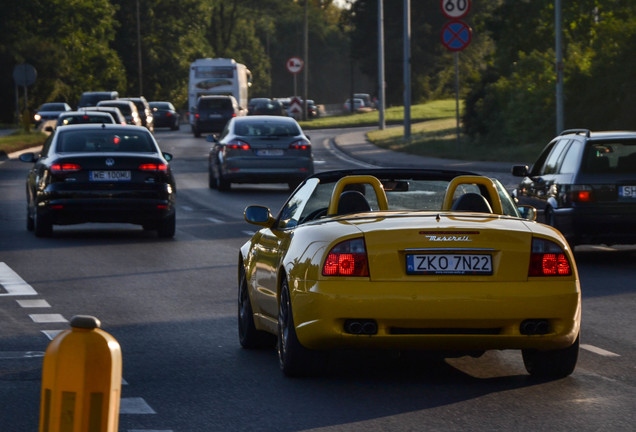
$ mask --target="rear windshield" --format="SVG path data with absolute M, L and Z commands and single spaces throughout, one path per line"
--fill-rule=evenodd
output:
M 253 121 L 249 122 L 237 122 L 235 126 L 235 134 L 243 136 L 296 136 L 302 134 L 299 128 L 295 123 L 270 121 Z
M 120 104 L 115 102 L 111 102 L 105 101 L 104 102 L 100 101 L 97 106 L 109 106 L 119 108 L 123 115 L 129 115 L 132 113 L 132 109 L 129 104 Z
M 60 132 L 57 140 L 56 151 L 60 153 L 77 152 L 83 153 L 102 152 L 136 152 L 153 153 L 157 152 L 156 146 L 147 132 L 143 131 L 114 130 L 92 130 L 88 131 L 84 130 L 71 130 Z
M 622 141 L 589 142 L 586 148 L 581 169 L 582 173 L 636 173 L 636 140 L 626 140 Z
M 201 99 L 199 103 L 199 109 L 232 109 L 232 102 L 228 99 L 222 98 L 216 99 L 218 98 L 212 98 L 208 99 Z
M 83 114 L 85 115 L 80 115 L 62 116 L 58 118 L 58 125 L 80 124 L 93 123 L 114 123 L 114 119 L 109 115 Z

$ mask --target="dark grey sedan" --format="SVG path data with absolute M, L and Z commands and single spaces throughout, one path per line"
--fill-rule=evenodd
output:
M 248 116 L 231 118 L 219 139 L 211 135 L 207 139 L 215 144 L 209 154 L 209 186 L 224 191 L 230 189 L 231 183 L 286 183 L 293 189 L 308 176 L 313 175 L 313 158 L 310 139 L 293 118 L 276 116 Z

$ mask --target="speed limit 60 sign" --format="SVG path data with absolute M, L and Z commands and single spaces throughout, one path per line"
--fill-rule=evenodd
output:
M 441 9 L 445 16 L 451 19 L 458 19 L 463 17 L 469 12 L 471 5 L 471 0 L 440 0 Z

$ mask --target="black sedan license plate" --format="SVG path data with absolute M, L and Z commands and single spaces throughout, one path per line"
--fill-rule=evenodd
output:
M 406 254 L 406 268 L 407 274 L 416 275 L 450 274 L 461 275 L 488 275 L 492 274 L 492 256 L 488 254 Z
M 104 170 L 98 171 L 90 171 L 90 181 L 131 181 L 131 171 Z

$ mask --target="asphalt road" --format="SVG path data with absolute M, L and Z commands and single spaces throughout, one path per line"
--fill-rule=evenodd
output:
M 228 194 L 207 188 L 207 141 L 194 139 L 184 125 L 179 132 L 156 131 L 163 150 L 173 152 L 178 191 L 177 235 L 168 241 L 133 226 L 97 224 L 56 227 L 52 238 L 40 239 L 26 231 L 24 185 L 28 165 L 14 160 L 0 162 L 0 432 L 37 431 L 40 402 L 42 356 L 52 336 L 69 327 L 68 321 L 76 314 L 95 315 L 104 329 L 119 341 L 123 355 L 123 380 L 119 431 L 463 431 L 470 430 L 633 431 L 636 401 L 636 326 L 632 315 L 636 305 L 636 247 L 611 248 L 582 246 L 575 251 L 583 290 L 582 344 L 578 367 L 573 375 L 561 380 L 541 382 L 528 378 L 517 351 L 489 352 L 482 357 L 440 360 L 418 357 L 403 358 L 394 353 L 348 352 L 333 355 L 325 376 L 307 379 L 287 379 L 279 372 L 274 350 L 248 351 L 239 347 L 236 325 L 236 261 L 238 249 L 255 229 L 241 218 L 247 204 L 264 204 L 277 211 L 290 191 L 283 185 L 251 185 L 235 187 Z M 336 150 L 330 140 L 341 131 L 311 131 L 317 170 L 368 165 Z

